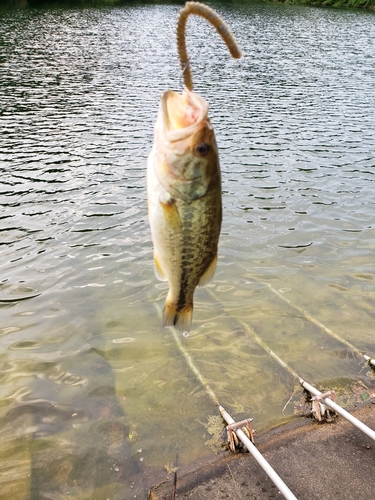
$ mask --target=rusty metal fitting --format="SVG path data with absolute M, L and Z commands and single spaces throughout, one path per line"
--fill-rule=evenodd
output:
M 239 443 L 238 438 L 235 432 L 236 430 L 241 429 L 249 440 L 254 444 L 254 435 L 255 431 L 252 427 L 251 421 L 254 419 L 250 418 L 238 422 L 234 422 L 226 427 L 228 438 L 228 444 L 231 451 L 234 452 L 237 447 Z
M 239 445 L 239 441 L 237 436 L 235 432 L 227 426 L 227 432 L 228 444 L 230 451 L 235 452 Z
M 329 398 L 333 401 L 335 401 L 335 391 L 331 390 L 316 396 L 312 396 L 312 412 L 315 418 L 318 422 L 322 421 L 322 417 L 325 416 L 327 422 L 331 422 L 332 418 L 331 413 L 326 405 L 322 402 L 325 398 Z

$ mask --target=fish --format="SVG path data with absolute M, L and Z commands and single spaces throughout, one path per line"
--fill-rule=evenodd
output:
M 156 277 L 162 281 L 168 281 L 169 288 L 163 312 L 162 322 L 163 326 L 173 326 L 184 332 L 190 332 L 193 309 L 193 298 L 196 287 L 206 285 L 212 278 L 216 269 L 219 238 L 222 220 L 221 177 L 218 151 L 214 131 L 208 116 L 208 104 L 206 100 L 188 89 L 184 89 L 181 94 L 170 89 L 162 94 L 158 116 L 155 125 L 153 145 L 147 162 L 147 191 L 149 220 L 153 245 L 154 267 Z

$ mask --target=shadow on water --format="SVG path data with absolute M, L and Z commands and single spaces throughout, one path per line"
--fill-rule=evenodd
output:
M 23 398 L 17 403 L 12 405 L 0 420 L 2 441 L 1 457 L 3 474 L 8 477 L 8 481 L 2 480 L 1 498 L 26 498 L 30 499 L 55 498 L 91 499 L 95 494 L 117 499 L 116 492 L 121 491 L 120 498 L 135 496 L 145 499 L 147 492 L 130 440 L 131 430 L 123 410 L 120 406 L 114 390 L 113 373 L 108 363 L 87 346 L 88 350 L 57 363 L 40 363 L 32 368 L 39 375 L 24 390 L 30 394 L 30 399 Z M 8 441 L 12 435 L 14 443 Z

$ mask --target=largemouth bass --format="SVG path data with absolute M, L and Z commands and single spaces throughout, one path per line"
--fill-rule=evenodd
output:
M 169 289 L 163 313 L 163 326 L 174 326 L 183 331 L 190 331 L 193 307 L 193 297 L 196 286 L 205 284 L 213 277 L 216 267 L 218 244 L 222 218 L 221 189 L 221 178 L 218 154 L 214 131 L 208 117 L 208 103 L 198 95 L 188 90 L 184 90 L 182 95 L 170 90 L 162 94 L 160 108 L 155 127 L 154 143 L 148 161 L 147 181 L 148 189 L 148 208 L 154 251 L 154 265 L 156 277 L 169 283 Z

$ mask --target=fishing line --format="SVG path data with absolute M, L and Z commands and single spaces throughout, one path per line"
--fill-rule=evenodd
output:
M 218 403 L 218 399 L 214 392 L 209 384 L 202 375 L 194 363 L 192 357 L 187 351 L 182 344 L 176 329 L 172 327 L 172 334 L 177 345 L 180 351 L 184 357 L 189 367 L 208 395 L 212 401 L 217 407 Z
M 237 323 L 241 325 L 252 338 L 278 363 L 295 378 L 299 381 L 301 380 L 301 377 L 267 345 L 256 333 L 249 325 L 240 319 L 235 317 L 228 312 L 218 298 L 211 289 L 207 289 L 208 294 L 218 303 L 221 305 L 224 311 L 228 316 L 233 318 Z M 322 324 L 317 320 L 316 320 L 310 315 L 307 312 L 306 319 L 312 318 L 312 322 L 323 329 L 326 333 L 331 332 L 333 337 L 339 340 L 344 342 L 348 346 L 354 349 L 358 353 L 366 358 L 360 351 L 349 343 L 342 339 Z M 294 306 L 289 300 L 285 298 L 277 291 L 272 287 L 268 285 L 273 291 L 276 295 L 281 297 L 284 300 L 288 302 L 291 306 L 295 308 L 302 313 L 305 312 L 297 306 Z M 257 281 L 263 284 L 263 282 Z
M 180 338 L 175 328 L 171 326 L 170 330 L 180 352 L 183 356 L 188 366 L 211 400 L 218 407 L 219 402 L 217 397 L 207 380 L 203 376 L 195 364 L 192 357 L 185 348 L 181 342 Z M 159 305 L 155 304 L 155 306 L 160 317 L 162 317 L 162 313 L 161 309 Z
M 268 287 L 271 292 L 290 306 L 299 312 L 310 322 L 314 324 L 320 328 L 324 332 L 328 335 L 334 338 L 338 341 L 345 345 L 354 352 L 364 358 L 366 362 L 375 367 L 375 360 L 366 355 L 356 347 L 348 341 L 337 334 L 331 330 L 318 320 L 309 313 L 297 305 L 291 302 L 291 301 L 269 284 L 262 281 L 252 276 L 251 275 L 251 279 L 263 285 Z
M 211 289 L 207 289 L 207 291 L 215 301 L 221 305 L 225 313 L 243 327 L 243 328 L 267 353 L 291 375 L 295 378 L 299 380 L 298 374 L 284 361 L 259 337 L 253 329 L 251 329 L 249 325 L 240 319 L 235 317 L 228 312 L 218 298 Z
M 203 4 L 196 2 L 187 2 L 184 8 L 180 11 L 177 23 L 176 35 L 177 37 L 177 48 L 185 85 L 188 90 L 193 90 L 192 76 L 191 74 L 190 63 L 186 47 L 186 25 L 189 15 L 193 14 L 204 18 L 214 26 L 226 44 L 233 58 L 237 59 L 242 57 L 242 53 L 234 37 L 225 22 L 221 19 L 219 15 L 209 7 Z

